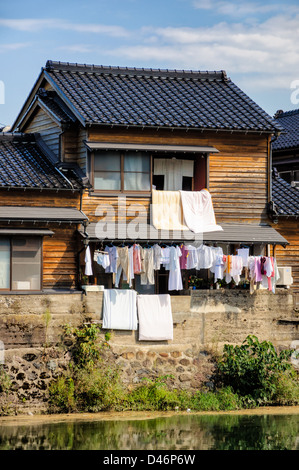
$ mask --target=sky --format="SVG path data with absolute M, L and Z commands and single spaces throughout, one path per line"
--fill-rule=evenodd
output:
M 53 0 L 46 2 L 27 0 L 0 0 L 0 125 L 12 125 L 47 60 L 111 66 L 190 70 L 225 70 L 229 78 L 272 117 L 278 109 L 287 111 L 299 108 L 299 0 L 272 1 L 262 0 L 246 1 L 224 0 Z

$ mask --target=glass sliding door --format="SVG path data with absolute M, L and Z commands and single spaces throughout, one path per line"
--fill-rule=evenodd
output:
M 10 239 L 8 238 L 0 238 L 0 290 L 3 289 L 10 289 Z
M 12 280 L 12 290 L 41 290 L 41 246 L 42 246 L 40 238 L 12 238 L 12 256 L 11 260 Z

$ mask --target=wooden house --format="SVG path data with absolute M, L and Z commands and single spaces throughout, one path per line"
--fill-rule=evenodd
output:
M 276 249 L 275 256 L 280 266 L 285 267 L 290 267 L 291 269 L 293 280 L 292 288 L 294 293 L 299 302 L 299 190 L 293 187 L 280 176 L 276 168 L 273 169 L 272 188 L 272 197 L 274 213 L 273 212 L 272 218 L 275 222 L 275 228 L 280 234 L 288 240 L 289 244 L 284 248 L 277 246 Z
M 296 295 L 297 303 L 299 303 L 299 110 L 286 111 L 288 112 L 278 111 L 274 116 L 276 121 L 283 129 L 280 135 L 273 139 L 272 146 L 272 165 L 273 169 L 272 188 L 272 199 L 274 206 L 273 218 L 276 223 L 275 227 L 281 235 L 288 239 L 289 243 L 285 250 L 277 246 L 276 255 L 280 266 L 291 267 L 293 279 L 292 289 Z
M 290 111 L 284 112 L 281 110 L 277 111 L 274 117 L 277 122 L 283 129 L 282 133 L 274 139 L 273 137 L 272 146 L 272 161 L 273 165 L 277 170 L 279 176 L 292 185 L 296 186 L 296 181 L 299 188 L 299 109 Z
M 285 246 L 289 242 L 271 225 L 268 210 L 271 199 L 271 139 L 281 131 L 281 127 L 227 77 L 225 71 L 207 72 L 125 68 L 65 63 L 48 61 L 42 70 L 12 127 L 12 133 L 37 135 L 51 154 L 56 171 L 67 175 L 76 173 L 76 183 L 70 185 L 67 190 L 36 192 L 24 192 L 24 199 L 17 203 L 25 206 L 71 207 L 88 218 L 88 227 L 82 225 L 77 233 L 80 237 L 77 252 L 81 251 L 84 243 L 90 245 L 92 260 L 96 249 L 101 251 L 110 243 L 121 245 L 137 241 L 142 246 L 152 243 L 172 244 L 188 241 L 187 232 L 177 232 L 171 229 L 165 234 L 163 228 L 154 232 L 151 214 L 153 187 L 159 191 L 200 191 L 206 187 L 212 199 L 216 220 L 223 230 L 202 233 L 201 243 L 222 247 L 226 254 L 233 254 L 238 247 L 249 247 L 251 254 L 272 253 L 271 248 L 277 245 Z M 50 266 L 48 257 L 57 255 L 45 255 L 43 271 L 46 285 L 54 285 L 55 269 L 61 270 L 67 282 L 69 267 L 74 274 L 75 259 L 71 236 L 74 232 L 74 225 L 69 225 L 69 239 L 65 234 L 59 248 L 69 254 L 66 264 L 52 262 Z M 111 287 L 112 278 L 93 261 L 93 275 L 91 282 Z M 148 292 L 167 292 L 166 281 L 167 273 L 161 269 L 155 273 L 155 282 Z M 137 234 L 130 232 L 130 223 L 137 218 L 143 228 Z M 105 221 L 112 231 L 99 230 L 99 223 Z M 13 205 L 7 191 L 7 200 L 2 199 L 2 205 Z M 143 291 L 136 279 L 135 289 Z M 81 256 L 81 270 L 84 269 L 84 256 Z M 50 237 L 43 244 L 50 246 Z M 60 230 L 66 229 L 61 222 Z
M 35 134 L 3 133 L 0 137 L 0 248 L 0 292 L 39 292 L 45 289 L 75 289 L 78 282 L 77 275 L 78 269 L 77 228 L 88 219 L 80 210 L 80 195 L 84 187 L 84 178 L 79 167 L 75 166 L 62 173 L 55 165 L 56 158 Z

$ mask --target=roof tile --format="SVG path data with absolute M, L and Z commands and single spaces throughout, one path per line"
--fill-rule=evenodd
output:
M 67 179 L 63 177 L 43 152 L 36 142 L 34 134 L 8 134 L 4 133 L 0 135 L 0 187 L 25 188 L 60 189 L 79 189 L 81 185 L 75 176 L 67 175 Z
M 273 150 L 291 149 L 294 148 L 299 147 L 299 109 L 285 112 L 278 112 L 275 117 L 277 123 L 278 123 L 283 127 L 283 131 L 277 139 L 273 141 L 272 146 Z
M 211 72 L 141 69 L 97 66 L 93 65 L 76 64 L 48 61 L 44 71 L 49 75 L 56 86 L 66 99 L 77 111 L 85 123 L 98 124 L 188 128 L 239 130 L 273 132 L 282 128 L 227 77 L 225 71 Z
M 277 214 L 281 216 L 299 216 L 299 190 L 293 187 L 277 174 L 274 169 L 274 175 L 272 181 L 272 198 L 274 203 L 275 203 Z

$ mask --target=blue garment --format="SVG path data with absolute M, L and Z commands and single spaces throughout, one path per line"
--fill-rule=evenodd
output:
M 105 248 L 105 252 L 107 252 L 109 256 L 110 264 L 110 265 L 106 267 L 105 272 L 108 273 L 116 273 L 117 271 L 117 256 L 118 258 L 117 250 L 116 246 L 106 246 Z

